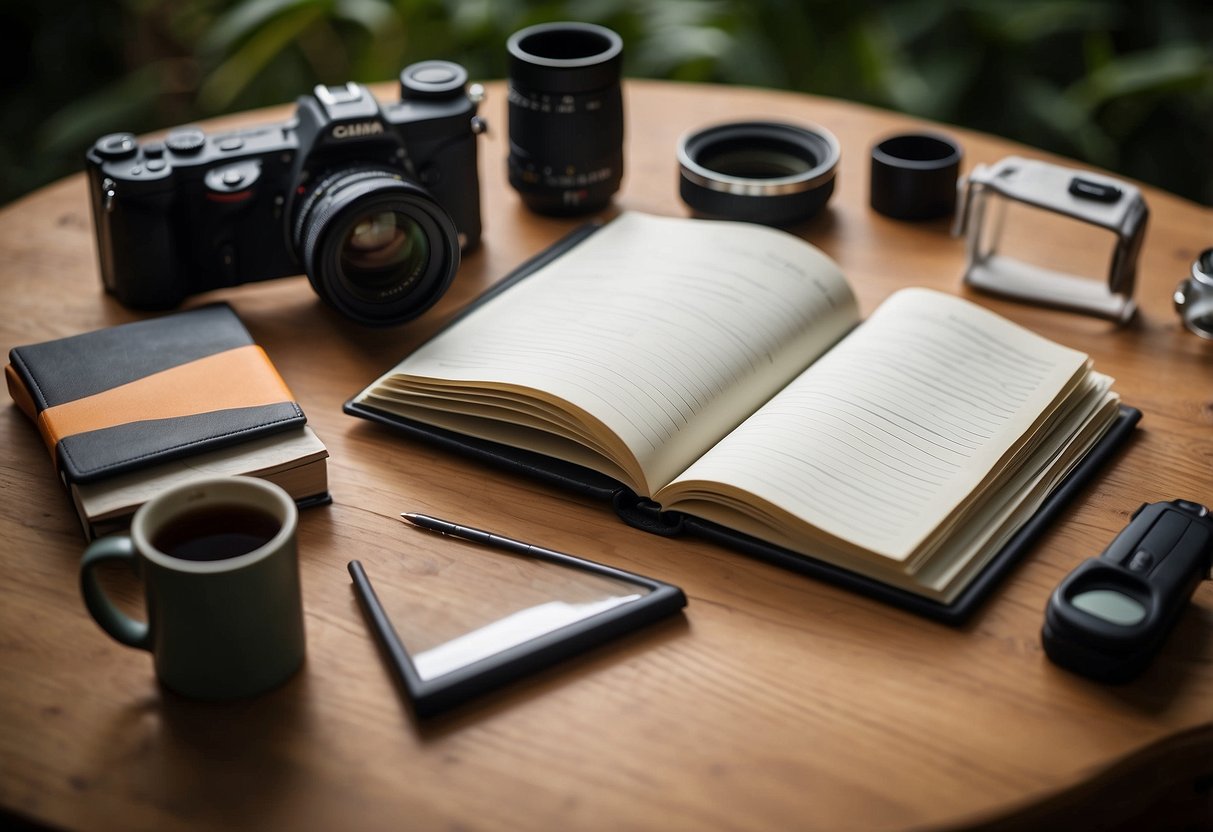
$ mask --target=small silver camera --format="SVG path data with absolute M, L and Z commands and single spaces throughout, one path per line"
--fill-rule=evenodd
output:
M 1093 315 L 1122 323 L 1131 319 L 1136 309 L 1133 297 L 1138 258 L 1149 212 L 1138 187 L 1104 175 L 1013 156 L 990 166 L 978 165 L 961 184 L 961 204 L 953 234 L 967 236 L 967 263 L 963 281 L 975 288 L 1021 300 Z M 1087 239 L 1093 228 L 1096 237 L 1105 237 L 1109 230 L 1115 236 L 1105 281 L 1010 257 L 1002 249 L 1030 239 L 1034 251 L 1052 252 L 1067 262 L 1100 248 Z M 1047 234 L 1041 234 L 1040 221 L 1026 223 L 1027 232 L 1010 234 L 1008 217 L 1024 206 L 1049 212 L 1076 222 L 1067 223 L 1051 223 Z
M 1204 250 L 1196 259 L 1192 265 L 1191 276 L 1180 282 L 1175 291 L 1173 298 L 1175 307 L 1185 326 L 1192 332 L 1200 337 L 1213 340 L 1213 246 Z

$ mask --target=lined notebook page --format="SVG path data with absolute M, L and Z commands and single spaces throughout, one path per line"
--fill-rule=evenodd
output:
M 1084 354 L 1055 344 L 958 298 L 924 289 L 908 289 L 891 296 L 874 315 L 676 481 L 673 492 L 656 496 L 668 508 L 697 483 L 725 483 L 753 494 L 839 538 L 897 561 L 905 561 L 925 538 L 971 492 L 1059 394 L 1081 374 L 1088 360 Z
M 476 310 L 405 359 L 379 382 L 397 398 L 413 383 L 432 379 L 497 386 L 521 392 L 543 391 L 592 416 L 619 437 L 643 467 L 647 481 L 639 487 L 645 494 L 672 478 L 851 328 L 859 318 L 854 298 L 837 266 L 817 249 L 788 234 L 763 227 L 625 214 L 549 265 Z

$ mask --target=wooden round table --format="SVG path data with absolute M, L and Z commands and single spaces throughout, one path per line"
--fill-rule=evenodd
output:
M 191 298 L 186 306 L 228 300 L 272 358 L 329 450 L 333 506 L 304 511 L 299 532 L 309 657 L 302 673 L 270 695 L 232 704 L 192 703 L 158 688 L 148 655 L 113 643 L 89 620 L 76 585 L 82 538 L 72 507 L 32 426 L 13 405 L 0 411 L 0 538 L 6 575 L 0 589 L 0 806 L 11 816 L 53 826 L 96 829 L 892 829 L 993 823 L 995 827 L 1112 826 L 1160 810 L 1181 821 L 1209 821 L 1213 747 L 1213 586 L 1202 586 L 1157 660 L 1140 679 L 1118 688 L 1096 684 L 1055 667 L 1043 656 L 1039 633 L 1047 595 L 1081 560 L 1098 554 L 1141 503 L 1181 497 L 1213 504 L 1213 346 L 1184 331 L 1171 307 L 1171 290 L 1213 238 L 1213 211 L 1146 187 L 1151 218 L 1139 264 L 1137 320 L 1120 329 L 1105 321 L 976 295 L 960 284 L 965 252 L 945 221 L 911 224 L 887 219 L 868 208 L 868 151 L 885 134 L 926 127 L 947 131 L 964 146 L 964 170 L 1013 154 L 1048 158 L 1007 141 L 842 102 L 771 91 L 635 81 L 626 83 L 626 174 L 613 208 L 682 216 L 674 149 L 680 133 L 717 121 L 754 117 L 816 123 L 834 132 L 843 148 L 837 189 L 825 213 L 796 231 L 839 261 L 867 314 L 896 288 L 919 285 L 964 295 L 1052 339 L 1087 352 L 1144 417 L 1139 432 L 966 626 L 953 629 L 706 543 L 649 536 L 619 523 L 604 506 L 486 468 L 342 414 L 341 404 L 510 270 L 582 221 L 531 215 L 505 181 L 507 130 L 504 85 L 490 82 L 483 110 L 491 129 L 480 145 L 484 239 L 438 306 L 403 329 L 365 330 L 323 307 L 303 277 L 274 280 Z M 448 539 L 406 529 L 396 516 L 404 510 L 435 514 L 679 584 L 690 598 L 686 613 L 533 676 L 434 721 L 417 722 L 403 703 L 355 602 L 345 564 L 358 557 L 379 581 L 402 581 L 443 568 L 461 553 Z M 5 349 L 146 317 L 122 307 L 101 290 L 84 177 L 75 175 L 26 197 L 0 212 L 0 339 Z M 286 106 L 214 121 L 214 130 L 286 119 Z M 137 609 L 136 584 L 117 589 Z M 1058 255 L 1042 237 L 1034 254 Z

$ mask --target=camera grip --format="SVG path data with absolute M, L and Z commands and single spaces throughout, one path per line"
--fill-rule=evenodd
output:
M 189 279 L 182 261 L 184 253 L 177 250 L 175 231 L 170 220 L 173 199 L 170 194 L 155 194 L 126 200 L 105 219 L 108 246 L 101 248 L 103 281 L 106 289 L 129 308 L 153 310 L 169 309 L 178 306 L 188 294 Z
M 151 649 L 150 629 L 147 623 L 130 618 L 118 610 L 102 589 L 94 571 L 98 564 L 108 561 L 122 561 L 137 569 L 137 558 L 131 538 L 124 536 L 112 536 L 95 541 L 86 549 L 81 562 L 80 584 L 82 593 L 89 612 L 101 628 L 120 643 L 133 647 L 147 650 Z

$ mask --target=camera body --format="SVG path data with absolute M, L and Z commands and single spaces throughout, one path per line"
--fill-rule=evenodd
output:
M 460 250 L 478 245 L 481 229 L 476 137 L 485 127 L 478 115 L 479 86 L 466 90 L 466 72 L 456 63 L 430 61 L 405 67 L 400 76 L 401 100 L 381 106 L 364 85 L 317 86 L 313 94 L 299 97 L 294 117 L 283 123 L 214 135 L 188 125 L 171 130 L 162 141 L 140 143 L 129 133 L 101 137 L 85 155 L 103 286 L 126 306 L 143 309 L 169 309 L 194 293 L 306 272 L 320 296 L 341 309 L 342 285 L 364 293 L 363 272 L 340 273 L 339 250 L 350 241 L 354 220 L 394 211 L 423 225 L 435 274 L 424 296 L 400 307 L 400 300 L 413 289 L 377 288 L 385 304 L 397 304 L 396 313 L 369 323 L 398 322 L 403 311 L 419 314 L 444 291 L 458 265 Z M 342 309 L 356 318 L 378 318 L 374 310 L 368 315 Z M 378 303 L 368 295 L 354 306 Z

